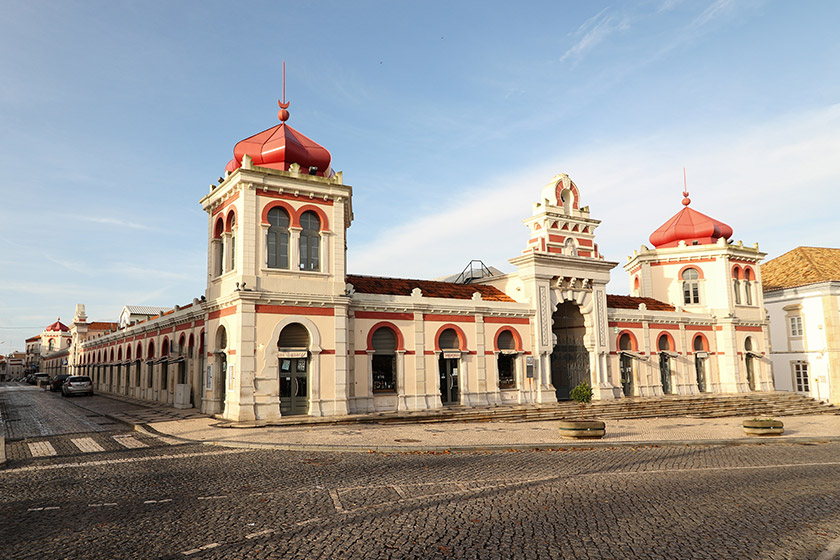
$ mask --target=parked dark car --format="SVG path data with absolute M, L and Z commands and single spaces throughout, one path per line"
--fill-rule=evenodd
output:
M 94 395 L 91 378 L 87 376 L 69 376 L 62 385 L 62 393 L 65 397 L 70 395 L 81 394 Z
M 54 377 L 50 382 L 50 391 L 53 392 L 60 391 L 66 379 L 71 376 L 68 374 L 59 374 Z

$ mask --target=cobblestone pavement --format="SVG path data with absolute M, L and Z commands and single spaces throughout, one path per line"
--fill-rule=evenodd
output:
M 82 399 L 105 399 L 101 397 L 93 397 L 83 396 L 66 398 L 61 396 L 59 392 L 51 393 L 37 387 L 22 385 L 4 385 L 0 391 L 0 429 L 5 430 L 5 437 L 10 440 L 59 434 L 104 431 L 120 426 L 117 422 L 99 414 L 91 412 L 85 413 L 65 400 Z
M 310 453 L 272 450 L 230 449 L 190 444 L 99 452 L 72 458 L 19 458 L 0 473 L 0 557 L 17 559 L 84 558 L 280 559 L 459 558 L 797 559 L 834 558 L 828 551 L 840 540 L 840 443 L 798 445 L 777 443 L 772 445 L 598 447 L 561 451 L 461 453 Z

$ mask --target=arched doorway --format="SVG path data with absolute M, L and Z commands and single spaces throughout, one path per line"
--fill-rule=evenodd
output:
M 623 395 L 627 397 L 633 396 L 633 359 L 631 355 L 625 352 L 633 351 L 633 341 L 630 333 L 623 333 L 619 338 L 618 346 L 620 351 L 619 366 Z
M 694 338 L 693 347 L 695 354 L 695 366 L 698 391 L 702 393 L 707 391 L 706 360 L 708 353 L 708 349 L 705 344 L 703 337 L 698 335 Z
M 551 356 L 551 378 L 558 401 L 569 399 L 571 389 L 583 382 L 590 383 L 590 374 L 589 353 L 584 345 L 584 339 L 585 331 L 584 318 L 578 306 L 574 302 L 565 301 L 558 306 L 552 317 L 552 330 L 556 340 Z
M 748 385 L 751 391 L 756 391 L 755 365 L 755 357 L 753 353 L 753 344 L 751 336 L 745 339 L 745 365 Z
M 515 371 L 516 345 L 516 341 L 511 330 L 505 330 L 499 333 L 497 340 L 498 354 L 497 359 L 498 385 L 499 389 L 512 389 L 516 387 Z
M 280 415 L 299 415 L 308 413 L 309 403 L 309 382 L 308 377 L 310 336 L 306 328 L 298 323 L 292 323 L 283 328 L 278 339 Z
M 453 328 L 448 328 L 439 334 L 438 342 L 438 346 L 441 350 L 439 360 L 439 374 L 441 401 L 443 405 L 456 404 L 460 402 L 459 372 L 460 352 L 460 341 L 457 333 Z
M 217 385 L 218 397 L 220 400 L 221 411 L 224 412 L 226 402 L 227 384 L 227 371 L 228 367 L 227 360 L 227 336 L 225 326 L 220 326 L 216 335 L 216 344 L 217 364 L 219 373 Z
M 670 357 L 668 353 L 671 349 L 669 337 L 665 334 L 661 334 L 658 340 L 657 347 L 659 351 L 660 371 L 661 385 L 663 394 L 669 394 L 672 392 L 671 383 L 671 372 Z

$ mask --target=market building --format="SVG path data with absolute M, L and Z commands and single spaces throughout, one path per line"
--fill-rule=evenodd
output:
M 351 275 L 346 270 L 346 231 L 353 221 L 352 188 L 331 166 L 330 152 L 288 125 L 287 105 L 281 103 L 280 124 L 237 143 L 223 178 L 199 201 L 208 215 L 206 292 L 200 300 L 92 336 L 82 305 L 74 316 L 69 360 L 75 371 L 90 373 L 98 389 L 181 406 L 192 406 L 233 421 L 269 421 L 287 415 L 329 416 L 382 411 L 426 410 L 449 406 L 496 406 L 563 401 L 575 385 L 588 381 L 599 399 L 678 394 L 741 392 L 773 389 L 759 264 L 764 255 L 757 247 L 729 242 L 733 229 L 690 208 L 686 192 L 683 209 L 651 235 L 652 250 L 642 246 L 623 266 L 630 276 L 631 295 L 615 296 L 605 293 L 613 263 L 604 259 L 595 238 L 599 221 L 592 216 L 576 183 L 561 173 L 542 188 L 527 220 L 522 253 L 509 260 L 516 270 L 504 275 L 486 267 L 470 268 L 452 282 Z

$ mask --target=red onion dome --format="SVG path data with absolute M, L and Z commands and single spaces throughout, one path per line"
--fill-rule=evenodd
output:
M 315 168 L 314 175 L 330 177 L 333 170 L 330 168 L 331 156 L 328 150 L 285 123 L 289 116 L 288 103 L 278 102 L 281 108 L 278 114 L 281 124 L 256 134 L 237 143 L 234 148 L 234 157 L 226 166 L 226 171 L 231 172 L 241 167 L 241 161 L 247 153 L 255 166 L 287 171 L 294 162 L 300 165 L 302 173 L 313 174 L 310 169 Z
M 719 238 L 729 239 L 734 232 L 730 226 L 694 210 L 688 207 L 691 201 L 688 197 L 688 193 L 684 192 L 683 204 L 684 208 L 649 236 L 650 242 L 657 248 L 677 247 L 680 241 L 684 241 L 686 245 L 696 245 L 715 244 Z

